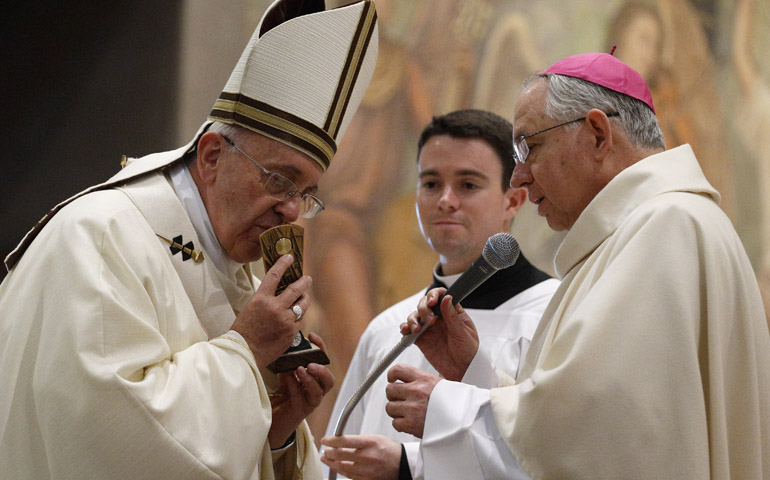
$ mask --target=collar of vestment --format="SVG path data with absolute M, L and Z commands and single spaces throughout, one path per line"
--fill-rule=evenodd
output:
M 690 146 L 687 144 L 650 156 L 628 167 L 615 176 L 593 199 L 584 210 L 565 237 L 556 255 L 554 262 L 557 276 L 562 278 L 605 240 L 612 235 L 633 210 L 645 201 L 658 195 L 670 192 L 686 192 L 710 196 L 718 204 L 721 196 L 707 181 Z
M 253 294 L 253 286 L 250 280 L 250 273 L 243 268 L 239 268 L 239 274 L 234 277 L 226 276 L 209 260 L 205 260 L 206 252 L 204 252 L 204 262 L 184 261 L 182 256 L 174 252 L 161 237 L 169 239 L 181 236 L 181 243 L 193 243 L 193 248 L 198 249 L 201 242 L 170 182 L 162 172 L 156 172 L 117 188 L 128 196 L 137 207 L 158 237 L 155 239 L 166 252 L 202 325 L 210 339 L 227 332 L 234 321 L 236 313 Z
M 248 266 L 232 260 L 218 241 L 205 206 L 186 163 L 179 162 L 169 167 L 168 177 L 199 239 L 208 260 L 213 262 L 221 284 L 236 315 L 243 309 L 250 299 L 254 292 L 253 283 L 250 279 L 252 274 L 248 273 Z
M 168 168 L 168 176 L 176 194 L 179 199 L 199 238 L 207 259 L 213 262 L 220 271 L 230 277 L 234 277 L 238 269 L 243 265 L 231 259 L 221 245 L 216 236 L 205 206 L 186 162 L 178 162 Z
M 598 193 L 584 210 L 567 234 L 557 252 L 554 263 L 557 275 L 563 281 L 545 311 L 536 332 L 516 381 L 529 378 L 537 367 L 541 353 L 548 339 L 549 332 L 553 332 L 552 323 L 557 320 L 559 309 L 566 305 L 562 300 L 572 282 L 569 275 L 576 275 L 580 266 L 604 241 L 608 239 L 639 205 L 652 198 L 667 192 L 686 192 L 708 196 L 718 203 L 721 196 L 707 181 L 690 146 L 684 145 L 648 157 L 630 166 L 618 174 Z
M 523 255 L 519 255 L 515 264 L 510 267 L 499 270 L 460 302 L 464 308 L 493 310 L 516 295 L 543 281 L 552 277 L 533 266 Z M 438 287 L 447 288 L 460 275 L 443 277 L 439 273 L 440 265 L 434 271 L 434 282 L 427 290 Z

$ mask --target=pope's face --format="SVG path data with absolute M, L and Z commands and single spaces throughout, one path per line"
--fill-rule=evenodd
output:
M 299 195 L 289 200 L 278 200 L 266 192 L 263 186 L 261 170 L 236 149 L 230 148 L 222 139 L 218 157 L 211 168 L 215 173 L 206 182 L 204 200 L 208 214 L 219 243 L 233 260 L 242 263 L 258 260 L 261 256 L 259 237 L 264 231 L 275 226 L 295 222 L 300 213 Z M 320 165 L 310 157 L 288 146 L 258 134 L 247 134 L 233 140 L 238 147 L 269 171 L 279 173 L 293 181 L 301 192 L 314 193 L 322 172 Z
M 419 178 L 416 197 L 417 212 L 421 229 L 425 238 L 439 255 L 444 275 L 462 272 L 479 256 L 487 239 L 496 233 L 508 231 L 510 222 L 523 201 L 523 192 L 519 192 L 518 201 L 514 199 L 513 189 L 508 188 L 504 191 L 502 187 L 503 167 L 494 150 L 484 140 L 455 138 L 445 135 L 430 137 L 421 150 L 419 160 Z
M 555 231 L 570 229 L 597 191 L 595 187 L 596 182 L 591 178 L 592 166 L 586 155 L 588 144 L 593 139 L 585 133 L 584 123 L 576 123 L 576 128 L 561 127 L 527 138 L 530 151 L 524 164 L 516 164 L 511 180 L 511 185 L 515 187 L 526 187 L 530 201 L 537 206 L 538 215 L 545 217 L 550 227 Z M 514 138 L 533 133 L 560 123 L 546 116 L 544 110 L 547 87 L 545 81 L 539 81 L 526 88 L 519 97 L 516 103 L 514 113 Z

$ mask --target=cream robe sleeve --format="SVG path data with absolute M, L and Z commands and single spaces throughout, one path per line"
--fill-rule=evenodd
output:
M 530 480 L 529 476 L 511 453 L 495 423 L 490 404 L 490 389 L 497 386 L 500 378 L 507 383 L 513 383 L 503 371 L 496 371 L 489 359 L 489 354 L 482 345 L 470 365 L 461 382 L 443 380 L 438 383 L 431 394 L 427 411 L 422 440 L 419 445 L 419 457 L 414 477 L 419 479 L 436 480 L 447 478 L 462 478 L 466 480 L 501 478 L 516 480 Z
M 24 409 L 25 414 L 33 416 L 37 431 L 23 433 L 12 429 L 24 423 L 10 421 L 7 434 L 24 440 L 18 454 L 30 456 L 30 470 L 35 462 L 46 464 L 51 478 L 225 478 L 230 479 L 273 478 L 272 456 L 266 440 L 272 419 L 266 386 L 243 339 L 233 331 L 209 342 L 164 249 L 142 217 L 122 193 L 107 190 L 80 198 L 53 218 L 11 274 L 14 280 L 2 295 L 25 299 L 8 304 L 19 325 L 32 325 L 25 338 L 10 339 L 25 343 L 11 347 L 23 359 L 17 369 L 30 375 L 29 382 L 14 394 L 35 406 Z M 321 478 L 317 454 L 308 430 L 303 423 L 294 446 L 277 460 L 283 466 L 288 458 L 296 458 L 307 467 L 304 478 Z M 279 473 L 278 478 L 298 476 L 291 464 Z M 75 213 L 89 212 L 85 220 Z

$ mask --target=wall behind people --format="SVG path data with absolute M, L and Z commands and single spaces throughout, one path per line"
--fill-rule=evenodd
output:
M 5 2 L 2 24 L 2 95 L 0 99 L 4 120 L 0 135 L 3 144 L 0 182 L 0 253 L 3 257 L 12 250 L 29 228 L 55 204 L 88 186 L 107 178 L 120 169 L 120 154 L 140 155 L 172 147 L 176 137 L 175 105 L 177 96 L 177 52 L 179 44 L 180 6 L 175 2 L 154 2 L 142 0 L 110 2 Z M 7 272 L 1 268 L 0 280 Z
M 54 205 L 90 185 L 105 180 L 119 170 L 121 155 L 138 156 L 172 149 L 189 141 L 207 114 L 270 0 L 228 0 L 220 2 L 169 2 L 135 1 L 66 3 L 51 1 L 30 3 L 13 0 L 5 8 L 14 15 L 5 15 L 1 23 L 3 71 L 0 104 L 7 120 L 0 134 L 4 143 L 0 179 L 0 254 L 3 258 L 14 248 L 29 228 Z M 7 272 L 1 268 L 0 280 Z
M 631 53 L 627 43 L 607 37 L 618 13 L 633 0 L 536 1 L 514 0 L 376 0 L 380 22 L 380 52 L 375 76 L 328 173 L 323 177 L 319 196 L 327 201 L 328 210 L 306 225 L 306 271 L 314 276 L 313 301 L 307 320 L 325 338 L 339 384 L 361 332 L 376 313 L 431 281 L 412 272 L 429 272 L 436 259 L 418 232 L 413 204 L 416 136 L 432 115 L 467 107 L 486 108 L 509 118 L 523 76 L 570 54 L 605 50 L 617 43 L 620 59 Z M 5 255 L 35 221 L 60 200 L 116 172 L 120 154 L 138 155 L 173 148 L 187 141 L 206 114 L 269 0 L 229 0 L 220 2 L 111 2 L 104 4 L 46 2 L 12 9 L 16 14 L 3 20 L 3 73 L 5 126 L 0 181 L 0 248 Z M 762 268 L 770 250 L 770 202 L 762 196 L 770 159 L 766 147 L 767 127 L 747 128 L 770 117 L 770 105 L 760 106 L 741 86 L 732 58 L 737 6 L 745 0 L 640 0 L 662 19 L 656 63 L 662 122 L 670 128 L 669 148 L 682 138 L 690 140 L 712 183 L 726 193 L 727 209 L 757 270 L 767 271 L 765 289 L 770 292 L 770 268 Z M 540 268 L 552 272 L 551 258 L 562 236 L 552 233 L 528 203 L 512 227 L 528 258 Z M 770 58 L 762 54 L 770 45 L 770 4 L 763 0 L 752 0 L 753 10 L 743 56 L 748 58 L 761 92 L 770 86 Z M 324 429 L 334 398 L 329 395 L 310 421 L 317 438 Z M 327 8 L 346 2 L 327 0 Z M 205 40 L 217 36 L 216 49 Z

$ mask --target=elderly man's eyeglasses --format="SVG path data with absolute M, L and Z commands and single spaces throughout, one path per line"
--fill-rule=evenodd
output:
M 513 153 L 515 164 L 523 164 L 525 163 L 530 150 L 528 145 L 526 139 L 559 127 L 584 120 L 586 119 L 586 116 L 543 129 L 534 133 L 520 136 L 513 141 Z M 613 112 L 605 114 L 609 117 L 618 116 L 620 112 Z
M 306 193 L 301 193 L 296 185 L 293 181 L 281 174 L 269 171 L 241 149 L 228 137 L 220 134 L 225 141 L 253 163 L 261 170 L 262 174 L 261 181 L 266 191 L 275 198 L 282 201 L 286 201 L 298 196 L 300 200 L 300 216 L 307 218 L 312 218 L 324 209 L 324 204 L 319 198 L 312 194 Z

